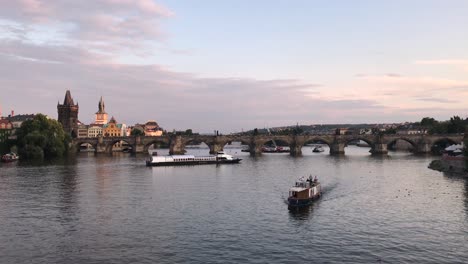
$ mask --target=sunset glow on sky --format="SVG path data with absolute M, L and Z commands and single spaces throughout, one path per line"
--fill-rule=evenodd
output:
M 121 122 L 131 125 L 154 119 L 166 130 L 191 128 L 202 133 L 213 131 L 232 132 L 249 129 L 299 124 L 368 123 L 418 121 L 427 115 L 443 121 L 454 115 L 468 116 L 468 1 L 461 0 L 437 1 L 280 1 L 207 1 L 97 0 L 93 1 L 23 0 L 0 0 L 0 83 L 1 91 L 0 104 L 3 116 L 12 109 L 17 113 L 42 113 L 57 118 L 56 101 L 62 101 L 66 90 L 70 89 L 74 100 L 80 104 L 79 119 L 86 124 L 92 122 L 101 95 L 105 99 L 107 112 Z

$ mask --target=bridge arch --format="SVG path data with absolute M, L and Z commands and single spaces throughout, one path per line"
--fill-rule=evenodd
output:
M 107 141 L 106 146 L 106 152 L 108 153 L 112 153 L 113 151 L 114 145 L 119 142 L 124 142 L 128 144 L 128 145 L 132 147 L 133 150 L 134 146 L 131 141 L 130 141 L 126 138 L 116 138 L 109 141 Z
M 290 146 L 293 144 L 293 140 L 289 137 L 281 136 L 265 136 L 260 138 L 259 137 L 256 141 L 256 144 L 260 146 L 264 146 L 267 143 L 271 141 L 280 142 L 285 143 Z
M 406 137 L 397 137 L 390 139 L 390 140 L 387 144 L 387 145 L 390 150 L 390 146 L 394 144 L 399 140 L 404 141 L 410 144 L 411 145 L 413 150 L 417 150 L 417 143 L 410 139 Z
M 81 151 L 80 150 L 80 146 L 84 144 L 88 144 L 92 146 L 96 153 L 97 151 L 98 140 L 97 139 L 89 138 L 85 138 L 81 139 L 75 140 L 73 145 L 77 152 Z
M 322 137 L 316 136 L 317 137 L 306 138 L 302 146 L 304 146 L 308 144 L 327 144 L 325 145 L 330 146 L 332 143 L 328 140 Z
M 158 145 L 167 147 L 169 150 L 170 146 L 170 142 L 168 140 L 160 139 L 151 139 L 144 143 L 144 145 L 143 149 L 144 153 L 148 153 L 149 150 L 152 145 L 153 147 L 156 143 Z
M 447 147 L 451 145 L 458 144 L 462 143 L 460 142 L 462 141 L 457 141 L 451 138 L 447 137 L 441 137 L 434 139 L 430 144 L 430 149 L 433 153 L 437 154 L 441 154 L 442 151 Z
M 369 146 L 371 149 L 374 148 L 375 143 L 374 140 L 371 139 L 367 137 L 363 136 L 356 136 L 348 138 L 345 141 L 345 146 L 346 146 L 350 145 L 348 144 L 355 141 L 362 141 L 369 145 Z
M 214 141 L 210 139 L 205 137 L 191 137 L 187 138 L 183 138 L 182 140 L 182 143 L 184 147 L 188 145 L 194 144 L 197 145 L 203 143 L 204 143 L 209 146 L 209 145 L 213 143 L 211 142 Z

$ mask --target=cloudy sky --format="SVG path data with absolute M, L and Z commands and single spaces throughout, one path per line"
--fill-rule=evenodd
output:
M 256 128 L 298 124 L 339 123 L 362 123 L 416 121 L 427 115 L 443 121 L 453 115 L 468 116 L 468 1 L 462 0 L 323 1 L 243 0 L 228 1 L 142 0 L 0 0 L 0 107 L 5 116 L 12 108 L 17 113 L 43 113 L 57 118 L 56 101 L 62 101 L 68 88 L 80 106 L 79 119 L 85 123 L 92 123 L 100 96 L 104 97 L 107 112 L 121 122 L 129 124 L 155 119 L 165 130 L 194 128 L 198 132 L 209 132 L 217 129 L 224 133 Z

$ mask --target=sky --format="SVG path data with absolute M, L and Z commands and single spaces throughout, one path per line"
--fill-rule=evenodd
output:
M 254 1 L 110 0 L 77 1 L 71 0 L 0 0 L 0 105 L 3 116 L 14 110 L 16 114 L 41 113 L 57 118 L 57 102 L 63 102 L 66 90 L 70 90 L 74 100 L 79 103 L 79 119 L 84 123 L 93 123 L 100 96 L 104 98 L 107 112 L 119 122 L 130 125 L 155 119 L 165 130 L 192 130 L 204 133 L 218 130 L 223 133 L 261 128 L 300 124 L 379 123 L 418 121 L 427 116 L 445 121 L 454 115 L 468 117 L 468 1 L 460 0 L 325 1 L 299 0 Z

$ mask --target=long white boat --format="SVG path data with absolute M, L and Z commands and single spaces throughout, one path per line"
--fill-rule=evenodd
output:
M 238 163 L 243 159 L 232 157 L 234 156 L 226 154 L 223 152 L 219 152 L 215 155 L 202 156 L 186 155 L 178 155 L 158 156 L 157 152 L 153 152 L 153 154 L 146 161 L 146 166 L 160 166 L 183 165 L 189 165 L 212 164 L 229 164 Z

